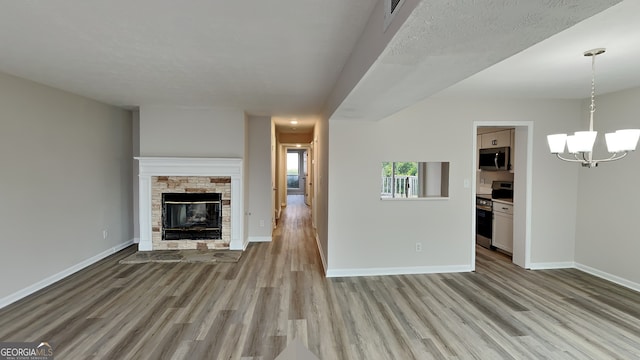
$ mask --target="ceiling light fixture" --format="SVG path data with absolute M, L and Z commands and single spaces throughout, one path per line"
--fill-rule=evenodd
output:
M 605 139 L 607 146 L 608 152 L 613 154 L 610 157 L 602 159 L 593 159 L 593 147 L 597 134 L 593 129 L 595 106 L 595 60 L 596 56 L 605 53 L 605 48 L 598 48 L 584 52 L 584 56 L 588 56 L 592 58 L 592 72 L 591 93 L 590 120 L 589 131 L 577 131 L 573 135 L 561 134 L 548 135 L 547 138 L 551 154 L 555 154 L 560 159 L 564 161 L 581 163 L 582 167 L 594 168 L 601 162 L 606 162 L 618 160 L 624 158 L 630 151 L 635 151 L 640 135 L 640 129 L 627 129 L 605 134 Z M 559 155 L 565 152 L 565 144 L 569 153 L 573 155 L 573 158 L 566 158 Z
M 294 125 L 298 124 L 298 121 L 294 119 L 295 120 L 291 120 L 290 123 L 290 124 Z

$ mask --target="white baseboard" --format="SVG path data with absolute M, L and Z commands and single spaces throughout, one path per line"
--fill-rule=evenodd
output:
M 447 273 L 462 272 L 469 272 L 473 271 L 472 267 L 468 265 L 453 265 L 449 266 L 430 266 L 408 267 L 380 268 L 341 269 L 329 269 L 326 274 L 327 277 L 343 277 L 366 276 L 398 275 L 421 274 Z
M 134 244 L 134 238 L 128 241 L 106 250 L 94 256 L 49 277 L 5 297 L 0 300 L 0 309 L 1 309 L 17 301 L 42 289 L 56 282 L 105 258 L 133 244 Z
M 325 257 L 319 239 L 317 232 L 314 228 L 315 236 L 315 238 L 317 246 L 321 259 L 321 261 L 325 275 L 326 277 L 327 275 L 327 265 Z
M 612 282 L 617 284 L 631 289 L 640 292 L 640 284 L 606 272 L 596 269 L 579 263 L 575 263 L 575 268 L 590 274 Z
M 248 239 L 249 242 L 270 242 L 272 241 L 272 237 L 270 236 L 250 236 Z
M 539 270 L 556 269 L 575 268 L 575 263 L 573 262 L 550 262 L 548 263 L 530 263 L 528 269 L 533 270 Z

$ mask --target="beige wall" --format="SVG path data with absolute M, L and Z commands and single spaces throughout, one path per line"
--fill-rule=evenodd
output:
M 245 209 L 250 214 L 247 219 L 248 225 L 248 235 L 249 241 L 267 241 L 271 240 L 272 223 L 273 210 L 272 212 L 271 157 L 271 117 L 250 116 L 248 120 L 248 159 L 249 170 L 247 175 L 249 188 L 248 191 L 248 205 Z
M 243 111 L 243 148 L 244 160 L 242 164 L 243 166 L 243 208 L 243 245 L 245 248 L 248 244 L 248 238 L 250 223 L 249 225 L 250 217 L 249 207 L 250 199 L 250 181 L 251 177 L 250 172 L 250 167 L 249 146 L 250 136 L 249 121 L 250 115 Z M 254 175 L 259 176 L 259 173 Z
M 279 164 L 278 135 L 276 131 L 275 123 L 272 118 L 271 123 L 271 143 L 270 147 L 271 159 L 271 180 L 272 188 L 271 192 L 273 215 L 273 229 L 276 225 L 276 220 L 279 219 L 281 209 L 278 192 L 279 180 L 277 176 L 279 173 Z
M 316 123 L 314 130 L 313 148 L 315 160 L 315 170 L 313 173 L 314 193 L 314 200 L 312 204 L 313 219 L 316 229 L 317 242 L 325 270 L 328 270 L 329 252 L 330 248 L 329 239 L 329 161 L 329 123 L 328 119 L 321 117 Z
M 132 160 L 132 174 L 133 212 L 133 229 L 134 233 L 133 237 L 136 242 L 139 242 L 140 235 L 139 220 L 139 178 L 138 173 L 139 165 L 138 160 Z M 138 110 L 132 111 L 132 152 L 134 157 L 140 157 L 140 115 Z
M 471 267 L 473 240 L 472 222 L 474 201 L 471 187 L 464 188 L 465 180 L 471 181 L 475 170 L 473 121 L 510 122 L 534 122 L 533 135 L 533 186 L 531 263 L 536 266 L 555 263 L 571 263 L 574 257 L 577 192 L 576 188 L 578 169 L 558 161 L 547 152 L 546 134 L 577 128 L 581 112 L 580 101 L 516 101 L 431 98 L 421 102 L 381 121 L 369 122 L 330 120 L 330 132 L 328 222 L 328 259 L 330 272 L 338 273 L 377 271 L 419 272 L 433 270 L 453 270 Z M 425 201 L 380 201 L 379 196 L 380 181 L 379 174 L 380 162 L 399 159 L 411 159 L 417 161 L 450 161 L 450 199 Z M 415 242 L 422 242 L 423 252 L 415 252 Z
M 130 112 L 65 92 L 0 73 L 0 170 L 0 222 L 1 234 L 0 269 L 2 277 L 0 292 L 0 308 L 18 295 L 26 295 L 59 274 L 77 270 L 88 260 L 110 252 L 133 238 L 132 189 L 132 121 Z M 107 238 L 103 239 L 103 230 L 107 230 Z
M 140 107 L 140 156 L 210 157 L 244 158 L 245 148 L 245 116 L 243 110 L 222 108 L 197 108 L 157 105 L 148 105 Z
M 296 143 L 304 144 L 308 144 L 312 141 L 313 137 L 313 132 L 307 133 L 279 133 L 279 141 L 284 144 L 298 144 Z

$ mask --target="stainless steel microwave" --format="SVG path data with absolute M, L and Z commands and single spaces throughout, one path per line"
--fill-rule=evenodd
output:
M 484 170 L 495 171 L 506 170 L 504 171 L 510 170 L 511 166 L 510 161 L 510 147 L 502 147 L 498 148 L 479 149 L 479 169 Z

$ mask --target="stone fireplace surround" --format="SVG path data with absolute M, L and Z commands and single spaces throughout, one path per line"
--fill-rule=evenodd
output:
M 227 177 L 231 179 L 230 200 L 230 231 L 228 241 L 230 250 L 244 250 L 243 234 L 242 159 L 234 158 L 193 158 L 161 157 L 135 157 L 139 162 L 139 216 L 140 234 L 139 251 L 160 250 L 154 245 L 153 236 L 153 229 L 154 225 L 152 208 L 153 208 L 152 190 L 154 177 Z
M 152 213 L 152 246 L 154 250 L 172 250 L 179 249 L 183 250 L 210 249 L 229 249 L 230 237 L 230 221 L 231 177 L 225 176 L 152 176 L 151 185 L 152 191 L 151 195 Z M 164 225 L 163 203 L 162 199 L 164 194 L 187 194 L 196 195 L 205 193 L 221 195 L 221 237 L 216 239 L 190 239 L 188 236 L 184 238 L 167 240 L 163 239 Z

